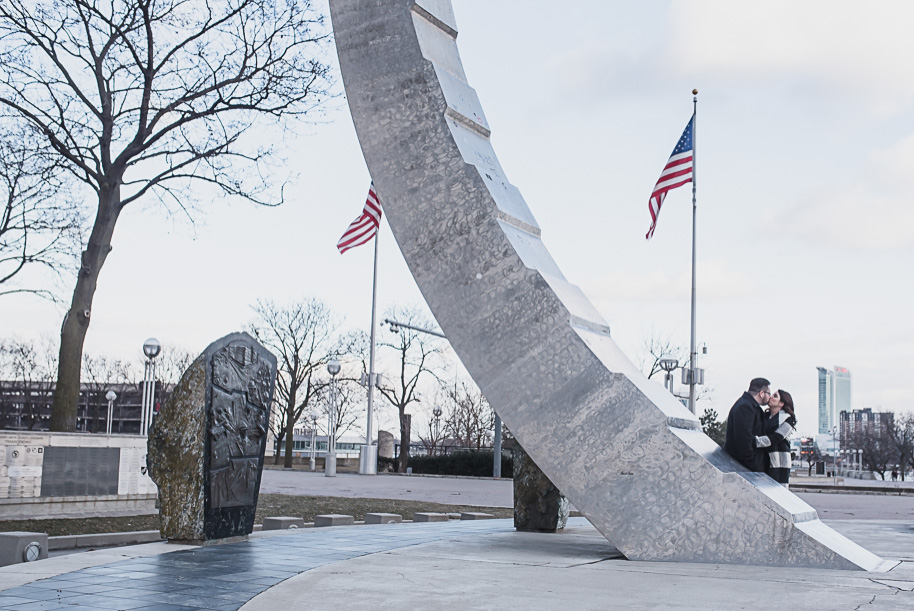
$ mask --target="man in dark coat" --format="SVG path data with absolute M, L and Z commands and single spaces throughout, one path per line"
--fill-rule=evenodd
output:
M 756 448 L 755 436 L 765 436 L 765 414 L 762 406 L 767 405 L 770 397 L 770 382 L 763 378 L 755 378 L 750 383 L 748 391 L 743 394 L 732 407 L 727 420 L 727 429 L 724 450 L 749 470 L 755 472 L 765 472 L 765 449 Z

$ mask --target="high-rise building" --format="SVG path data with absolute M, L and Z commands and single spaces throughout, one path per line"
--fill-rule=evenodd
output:
M 835 413 L 839 415 L 841 411 L 851 411 L 851 375 L 848 369 L 843 367 L 835 366 L 834 371 L 834 393 Z M 837 420 L 831 424 L 837 426 Z
M 851 374 L 846 367 L 835 366 L 832 371 L 818 366 L 818 389 L 819 425 L 818 434 L 830 434 L 833 428 L 839 425 L 838 416 L 842 411 L 851 412 Z
M 834 394 L 834 377 L 832 371 L 822 367 L 817 367 L 818 373 L 818 433 L 822 434 L 829 433 L 834 424 L 835 401 Z

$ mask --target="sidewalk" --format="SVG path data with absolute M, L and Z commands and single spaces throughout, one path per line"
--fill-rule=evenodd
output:
M 83 610 L 87 609 L 160 610 L 242 609 L 246 610 L 489 609 L 822 609 L 914 609 L 914 532 L 909 524 L 868 521 L 837 521 L 829 524 L 878 554 L 904 559 L 883 573 L 678 563 L 635 562 L 626 560 L 582 518 L 574 518 L 563 534 L 515 533 L 511 520 L 497 520 L 358 526 L 259 533 L 246 542 L 194 548 L 160 544 L 118 549 L 119 559 L 88 553 L 0 569 L 0 610 Z M 24 568 L 54 577 L 10 588 L 12 579 L 22 580 Z

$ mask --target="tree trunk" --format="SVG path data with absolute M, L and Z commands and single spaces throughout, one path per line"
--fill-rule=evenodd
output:
M 278 434 L 276 443 L 274 451 L 273 465 L 279 465 L 280 452 L 279 451 L 283 443 L 284 439 L 284 427 Z
M 292 388 L 290 391 L 288 400 L 286 430 L 284 435 L 285 439 L 284 468 L 292 468 L 292 454 L 294 443 L 294 438 L 295 406 L 297 393 L 297 389 Z
M 112 182 L 116 186 L 100 191 L 97 214 L 89 240 L 84 251 L 69 310 L 65 315 L 61 331 L 57 379 L 51 411 L 50 430 L 62 432 L 75 431 L 80 388 L 80 374 L 84 343 L 90 319 L 92 304 L 100 272 L 111 249 L 111 241 L 120 210 L 120 178 Z
M 406 473 L 409 457 L 409 453 L 411 429 L 411 415 L 404 413 L 405 408 L 400 408 L 400 430 L 401 434 L 400 445 L 399 463 L 398 470 L 401 473 Z

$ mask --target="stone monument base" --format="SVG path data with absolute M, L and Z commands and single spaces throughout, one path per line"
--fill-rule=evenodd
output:
M 567 499 L 538 467 L 518 443 L 513 450 L 514 472 L 514 526 L 519 531 L 525 531 L 554 533 L 565 528 L 569 514 L 570 505 Z

